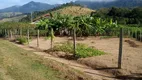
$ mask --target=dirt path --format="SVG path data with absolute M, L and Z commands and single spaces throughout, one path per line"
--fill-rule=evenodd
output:
M 106 73 L 105 73 L 101 71 L 94 70 L 91 68 L 84 65 L 78 63 L 74 61 L 67 60 L 60 58 L 55 57 L 51 55 L 47 54 L 43 52 L 35 51 L 37 50 L 27 47 L 28 46 L 19 45 L 15 44 L 18 46 L 26 50 L 28 50 L 32 51 L 36 54 L 44 57 L 45 58 L 46 58 L 57 61 L 58 62 L 65 64 L 72 68 L 80 71 L 88 75 L 93 76 L 91 77 L 95 80 L 118 80 L 116 79 L 115 79 L 113 75 Z

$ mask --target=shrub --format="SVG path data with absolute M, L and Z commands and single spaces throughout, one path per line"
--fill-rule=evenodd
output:
M 101 51 L 98 50 L 87 46 L 88 45 L 77 43 L 76 46 L 77 46 L 76 51 L 75 57 L 80 58 L 84 58 L 93 56 L 97 56 L 105 54 L 105 52 Z M 65 42 L 67 43 L 63 43 L 62 45 L 57 45 L 53 47 L 53 50 L 57 51 L 61 51 L 66 52 L 73 53 L 73 44 L 69 42 Z
M 16 40 L 20 43 L 18 44 L 23 44 L 27 42 L 27 38 L 25 37 L 18 37 Z

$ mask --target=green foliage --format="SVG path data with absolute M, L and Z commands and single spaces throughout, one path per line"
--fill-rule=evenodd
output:
M 104 9 L 106 8 L 97 10 L 97 12 L 96 13 L 92 13 L 92 16 L 104 18 L 108 19 L 106 18 L 111 18 L 115 21 L 118 21 L 119 24 L 126 24 L 124 25 L 129 24 L 141 24 L 142 22 L 142 17 L 141 12 L 142 14 L 142 8 L 141 7 L 131 8 L 121 8 L 113 7 L 110 9 Z
M 119 26 L 117 25 L 117 21 L 113 22 L 113 20 L 111 19 L 105 19 L 89 16 L 80 16 L 74 17 L 70 15 L 64 15 L 58 14 L 54 15 L 51 19 L 44 19 L 40 20 L 40 22 L 38 24 L 37 28 L 40 29 L 45 29 L 49 31 L 50 33 L 50 28 L 53 28 L 53 31 L 56 33 L 61 33 L 57 35 L 63 35 L 63 33 L 66 33 L 68 35 L 70 34 L 69 31 L 72 31 L 74 27 L 75 29 L 76 27 L 77 36 L 84 36 L 99 35 L 105 34 L 109 35 L 110 34 L 110 30 L 114 30 L 115 29 L 119 30 Z
M 25 37 L 19 37 L 16 39 L 19 43 L 20 44 L 25 44 L 27 42 L 27 38 Z
M 36 25 L 27 23 L 13 22 L 3 22 L 5 23 L 0 23 L 0 29 L 22 29 L 20 28 L 26 29 L 31 28 L 35 28 L 35 26 Z
M 93 56 L 97 56 L 105 54 L 105 52 L 100 51 L 96 49 L 94 49 L 83 44 L 78 44 L 80 43 L 76 44 L 77 48 L 76 47 L 76 52 L 75 56 L 78 58 L 84 58 Z M 61 51 L 66 52 L 73 53 L 73 44 L 69 42 L 67 42 L 61 45 L 58 45 L 54 46 L 53 50 L 57 51 Z
M 129 37 L 134 38 L 139 41 L 142 41 L 142 28 L 132 27 L 126 26 L 122 26 L 124 30 L 124 36 L 125 36 Z

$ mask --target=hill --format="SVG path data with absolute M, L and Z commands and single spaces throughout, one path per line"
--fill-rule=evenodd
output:
M 49 10 L 41 11 L 37 11 L 33 13 L 33 18 L 35 19 L 45 16 L 43 15 L 48 15 L 50 13 L 54 13 L 52 14 L 57 13 L 69 15 L 75 16 L 84 15 L 88 15 L 86 14 L 90 15 L 91 12 L 95 12 L 96 11 L 88 8 L 82 7 L 82 6 L 70 3 L 65 3 L 67 4 L 64 4 L 60 6 Z M 20 20 L 23 22 L 29 22 L 31 18 L 31 17 L 30 13 L 28 16 Z
M 16 12 L 29 13 L 34 11 L 38 11 L 47 10 L 55 7 L 56 6 L 58 5 L 52 5 L 44 3 L 36 2 L 32 1 L 28 3 L 21 6 L 13 6 L 8 8 L 2 9 L 0 10 L 1 14 L 3 12 Z
M 129 8 L 134 7 L 138 7 L 142 6 L 142 0 L 105 0 L 107 1 L 101 0 L 96 1 L 98 0 L 77 0 L 74 2 L 70 2 L 73 4 L 77 4 L 93 9 L 107 8 L 114 7 L 125 7 Z M 3 9 L 0 10 L 0 13 L 5 12 L 16 12 L 29 13 L 35 11 L 42 11 L 52 9 L 55 7 L 59 6 L 59 4 L 52 5 L 45 3 L 31 1 L 31 2 L 28 3 L 21 6 L 14 6 Z
M 95 12 L 95 10 L 91 10 L 91 9 L 79 6 L 68 6 L 70 7 L 66 7 L 62 9 L 61 9 L 51 12 L 51 13 L 55 14 L 53 13 L 58 13 L 68 15 L 78 16 L 83 15 L 88 15 L 89 13 L 89 16 L 91 12 Z
M 87 7 L 93 9 L 105 8 L 116 7 L 125 7 L 129 8 L 134 7 L 138 7 L 142 6 L 142 0 L 113 0 L 109 1 L 111 0 L 107 1 L 109 0 L 103 1 L 101 1 L 97 0 L 99 1 L 87 0 L 78 0 L 73 3 L 75 4 L 79 4 Z

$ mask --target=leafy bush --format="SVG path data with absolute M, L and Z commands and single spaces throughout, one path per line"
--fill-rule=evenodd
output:
M 97 56 L 105 54 L 105 52 L 101 51 L 98 50 L 87 46 L 83 44 L 78 43 L 77 42 L 76 47 L 77 45 L 76 52 L 75 56 L 78 58 L 84 58 L 93 56 Z M 73 44 L 69 42 L 65 42 L 67 43 L 63 43 L 62 45 L 58 45 L 54 46 L 53 50 L 57 51 L 61 51 L 66 52 L 73 53 Z
M 21 44 L 23 44 L 27 42 L 27 38 L 25 37 L 18 37 L 16 40 Z

